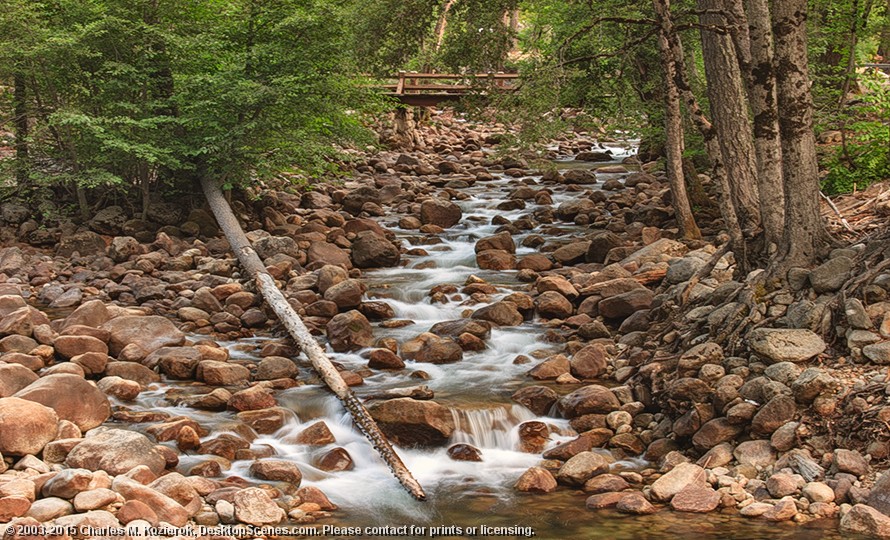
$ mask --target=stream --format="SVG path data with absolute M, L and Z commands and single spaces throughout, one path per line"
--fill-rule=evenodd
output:
M 322 385 L 312 383 L 277 393 L 278 404 L 295 412 L 293 417 L 277 434 L 259 436 L 252 445 L 272 447 L 277 458 L 295 461 L 303 472 L 303 484 L 320 488 L 341 509 L 320 523 L 299 526 L 333 538 L 353 537 L 321 529 L 326 524 L 341 527 L 360 527 L 364 537 L 427 537 L 454 538 L 495 535 L 488 527 L 518 527 L 504 536 L 551 538 L 725 538 L 768 539 L 839 538 L 834 521 L 800 526 L 739 518 L 735 512 L 694 515 L 663 511 L 651 516 L 629 517 L 610 511 L 589 511 L 584 507 L 585 493 L 563 487 L 548 496 L 517 493 L 512 486 L 525 470 L 540 463 L 540 455 L 517 451 L 519 424 L 537 419 L 551 428 L 549 447 L 574 438 L 566 420 L 538 416 L 511 401 L 510 395 L 524 385 L 543 384 L 524 375 L 538 360 L 560 351 L 541 338 L 547 329 L 530 320 L 519 327 L 493 329 L 484 351 L 465 353 L 462 362 L 439 365 L 409 361 L 401 371 L 370 371 L 360 353 L 331 353 L 332 359 L 365 376 L 363 385 L 353 388 L 360 397 L 396 388 L 428 385 L 439 404 L 451 408 L 458 428 L 450 443 L 468 443 L 481 450 L 482 462 L 454 461 L 447 456 L 447 446 L 433 449 L 396 449 L 428 494 L 428 502 L 415 502 L 399 485 L 336 400 Z M 447 303 L 430 303 L 429 292 L 435 285 L 450 284 L 460 287 L 474 274 L 499 288 L 491 302 L 528 286 L 516 280 L 517 271 L 482 271 L 475 264 L 474 242 L 497 231 L 491 220 L 498 215 L 512 221 L 539 208 L 532 201 L 522 210 L 505 211 L 496 209 L 521 182 L 538 183 L 539 176 L 518 180 L 495 173 L 494 181 L 478 182 L 462 191 L 470 197 L 458 202 L 464 214 L 460 223 L 434 240 L 414 230 L 399 229 L 392 217 L 381 220 L 407 247 L 424 249 L 428 254 L 403 256 L 404 267 L 366 271 L 362 277 L 368 287 L 367 299 L 386 302 L 395 310 L 396 319 L 414 322 L 398 329 L 375 323 L 375 338 L 391 337 L 402 342 L 428 330 L 437 322 L 457 319 L 485 304 L 468 305 L 466 294 L 449 294 Z M 167 381 L 141 394 L 131 409 L 162 411 L 191 418 L 212 429 L 214 438 L 235 421 L 232 412 L 217 413 L 171 406 L 166 398 L 171 391 L 190 392 L 189 383 Z M 336 445 L 346 449 L 356 465 L 351 471 L 328 473 L 313 467 L 314 458 L 333 448 L 290 444 L 285 440 L 322 419 L 337 439 Z M 234 358 L 259 360 L 258 351 L 266 338 L 260 337 L 226 345 Z M 571 224 L 546 225 L 548 239 L 561 231 L 567 239 L 588 229 Z M 376 534 L 365 527 L 412 526 L 423 533 Z M 578 195 L 560 185 L 552 185 L 554 208 Z M 225 474 L 249 478 L 250 461 L 236 461 Z M 638 458 L 616 462 L 615 470 L 639 470 L 649 465 Z M 208 458 L 200 455 L 182 455 L 179 468 L 182 473 Z M 536 251 L 520 245 L 528 234 L 541 234 L 541 228 L 514 236 L 518 257 Z M 601 165 L 615 165 L 631 153 L 614 147 L 615 161 Z M 317 381 L 303 360 L 300 379 Z M 553 385 L 561 395 L 579 385 Z M 519 354 L 533 359 L 527 364 L 513 363 Z M 601 175 L 600 181 L 622 175 Z

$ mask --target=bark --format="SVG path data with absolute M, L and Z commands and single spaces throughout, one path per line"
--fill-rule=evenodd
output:
M 252 276 L 258 289 L 267 303 L 271 307 L 300 348 L 307 356 L 315 370 L 352 416 L 356 424 L 389 466 L 398 480 L 412 496 L 419 500 L 425 500 L 425 493 L 396 453 L 364 406 L 343 380 L 317 341 L 313 338 L 298 314 L 293 310 L 252 247 L 225 199 L 219 184 L 206 177 L 202 177 L 201 184 L 206 198 L 213 213 L 244 270 Z
M 27 88 L 25 78 L 21 73 L 14 73 L 14 124 L 15 128 L 16 178 L 17 183 L 20 188 L 24 187 L 29 183 L 30 171 L 29 146 L 28 140 L 29 134 L 29 126 L 27 106 Z
M 680 98 L 680 94 L 675 82 L 676 74 L 676 64 L 671 57 L 669 43 L 667 35 L 673 31 L 671 26 L 669 0 L 652 0 L 661 23 L 661 30 L 658 41 L 663 66 L 665 83 L 664 102 L 666 170 L 672 196 L 672 201 L 681 236 L 690 239 L 701 239 L 701 233 L 695 221 L 687 194 L 682 162 L 684 144 Z
M 785 206 L 785 227 L 779 254 L 774 270 L 781 274 L 786 269 L 797 266 L 811 267 L 831 243 L 820 213 L 818 168 L 813 127 L 813 102 L 810 89 L 806 34 L 807 0 L 784 0 L 773 4 L 773 29 L 775 40 L 775 49 L 778 107 L 782 113 L 779 119 L 782 147 Z
M 702 45 L 709 101 L 723 160 L 730 183 L 731 192 L 741 227 L 748 236 L 753 236 L 761 225 L 759 191 L 757 181 L 756 155 L 753 142 L 753 130 L 749 119 L 743 79 L 730 34 L 722 34 L 703 28 L 701 32 Z M 713 13 L 722 9 L 722 2 L 718 0 L 698 0 L 698 8 L 703 12 L 699 19 L 703 25 L 718 26 L 726 25 L 723 18 Z
M 878 60 L 879 62 L 887 60 L 890 55 L 890 16 L 885 16 L 885 21 L 881 28 L 879 45 L 878 48 L 877 53 L 881 60 Z M 890 15 L 890 0 L 887 0 L 885 10 L 885 14 Z
M 748 74 L 749 99 L 753 116 L 753 133 L 760 192 L 770 196 L 761 198 L 760 203 L 762 224 L 767 243 L 778 246 L 782 237 L 784 225 L 784 193 L 782 187 L 782 174 L 781 143 L 779 131 L 774 58 L 774 46 L 770 18 L 768 0 L 748 0 L 748 17 L 751 57 Z
M 438 53 L 441 48 L 444 38 L 447 25 L 449 12 L 456 0 L 446 0 L 439 15 L 434 33 L 436 38 L 434 51 Z

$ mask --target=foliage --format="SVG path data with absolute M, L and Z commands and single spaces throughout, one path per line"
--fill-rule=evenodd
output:
M 827 161 L 828 174 L 822 183 L 822 189 L 830 193 L 842 193 L 864 188 L 877 181 L 890 178 L 890 85 L 886 77 L 874 75 L 862 79 L 861 83 L 866 90 L 856 111 L 858 119 L 847 126 L 849 130 L 842 144 Z

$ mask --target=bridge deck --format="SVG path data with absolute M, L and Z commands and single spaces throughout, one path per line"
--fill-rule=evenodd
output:
M 390 77 L 395 83 L 375 86 L 387 95 L 394 97 L 404 104 L 415 106 L 434 106 L 443 101 L 456 101 L 469 94 L 484 95 L 493 92 L 511 92 L 517 89 L 515 82 L 519 78 L 519 74 L 501 73 L 452 74 L 423 73 L 399 72 L 398 76 Z M 455 81 L 452 83 L 446 83 L 442 81 Z

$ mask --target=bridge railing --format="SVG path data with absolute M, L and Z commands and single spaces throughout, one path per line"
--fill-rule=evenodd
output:
M 397 95 L 433 92 L 444 93 L 465 93 L 484 85 L 509 91 L 515 89 L 515 83 L 519 78 L 518 74 L 495 72 L 487 73 L 457 74 L 421 73 L 400 71 L 397 76 L 392 78 L 395 83 L 380 85 L 381 88 Z

